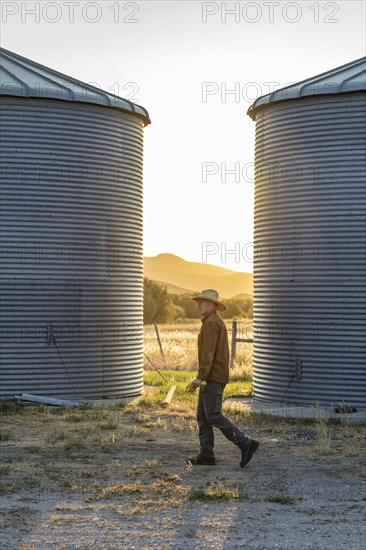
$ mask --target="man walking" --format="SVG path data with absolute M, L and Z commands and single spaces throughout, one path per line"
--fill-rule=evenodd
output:
M 198 339 L 198 351 L 199 367 L 197 376 L 192 383 L 194 388 L 200 387 L 197 411 L 197 420 L 199 429 L 200 453 L 187 459 L 187 463 L 194 465 L 215 465 L 214 444 L 214 434 L 213 427 L 220 429 L 224 436 L 238 446 L 242 453 L 240 466 L 244 467 L 248 463 L 259 446 L 259 442 L 246 437 L 243 431 L 222 414 L 222 400 L 224 387 L 229 381 L 229 350 L 226 326 L 216 311 L 225 311 L 226 307 L 219 300 L 218 293 L 212 289 L 202 290 L 199 296 L 191 297 L 198 303 L 198 310 L 202 318 L 202 324 Z M 205 381 L 205 385 L 200 384 Z

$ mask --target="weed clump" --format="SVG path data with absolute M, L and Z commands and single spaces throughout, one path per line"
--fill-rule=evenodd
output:
M 0 441 L 7 441 L 11 439 L 11 432 L 9 429 L 5 428 L 0 428 Z
M 327 418 L 326 418 L 324 409 L 317 404 L 316 409 L 316 419 L 317 439 L 317 443 L 315 447 L 315 451 L 320 454 L 329 454 L 331 450 L 331 436 L 329 423 Z

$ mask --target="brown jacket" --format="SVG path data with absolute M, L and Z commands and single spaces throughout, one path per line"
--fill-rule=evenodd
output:
M 226 327 L 221 317 L 214 311 L 212 311 L 202 318 L 202 324 L 200 332 L 198 336 L 198 348 L 199 368 L 197 377 L 202 380 L 211 380 L 225 384 L 229 382 L 229 354 L 228 339 Z

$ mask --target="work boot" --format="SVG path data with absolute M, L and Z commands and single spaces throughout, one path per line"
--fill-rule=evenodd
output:
M 207 457 L 200 454 L 197 455 L 192 457 L 187 458 L 186 462 L 187 464 L 196 465 L 215 465 L 216 461 L 214 457 Z
M 241 447 L 242 455 L 242 457 L 240 463 L 240 467 L 242 468 L 247 465 L 258 448 L 259 446 L 259 442 L 255 440 L 251 439 L 249 444 L 244 447 Z

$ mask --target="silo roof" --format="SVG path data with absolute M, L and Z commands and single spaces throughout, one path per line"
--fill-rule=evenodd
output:
M 150 123 L 150 118 L 146 109 L 126 99 L 116 96 L 97 87 L 81 81 L 35 62 L 3 48 L 0 48 L 0 95 L 7 96 L 15 96 L 48 99 L 54 99 L 103 105 L 127 111 L 142 117 L 146 125 Z
M 294 84 L 284 87 L 261 97 L 257 98 L 246 113 L 254 120 L 258 109 L 271 103 L 294 99 L 298 99 L 303 97 L 345 93 L 366 90 L 366 57 L 364 57 Z

